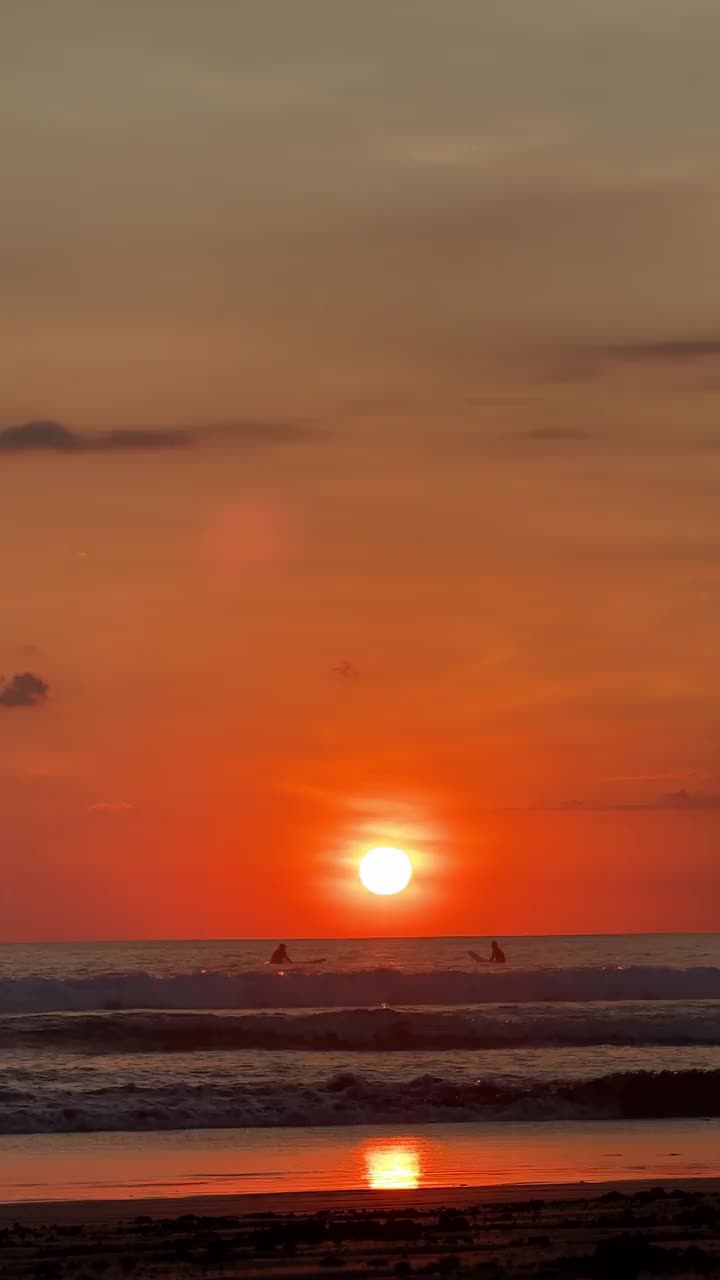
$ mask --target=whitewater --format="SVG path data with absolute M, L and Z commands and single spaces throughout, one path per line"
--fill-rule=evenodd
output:
M 509 964 L 501 968 L 471 961 L 468 951 L 490 954 L 486 939 L 298 940 L 287 945 L 296 966 L 274 969 L 267 962 L 276 940 L 0 945 L 0 1133 L 84 1132 L 513 1120 L 596 1119 L 720 1115 L 720 938 L 716 935 L 655 935 L 594 938 L 503 938 Z

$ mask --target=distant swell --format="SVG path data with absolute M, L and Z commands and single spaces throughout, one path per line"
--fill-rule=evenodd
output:
M 69 1089 L 51 1093 L 0 1086 L 0 1133 L 124 1131 L 223 1128 L 448 1122 L 640 1119 L 680 1117 L 715 1117 L 720 1115 L 720 1070 L 616 1073 L 592 1080 L 526 1085 L 505 1085 L 482 1081 L 458 1083 L 425 1074 L 400 1086 L 366 1079 L 359 1073 L 339 1074 L 312 1088 L 295 1083 L 234 1086 L 216 1083 L 142 1087 L 130 1085 L 81 1091 Z
M 143 972 L 109 974 L 104 976 L 59 979 L 26 977 L 0 980 L 0 1013 L 46 1012 L 137 1009 L 227 1009 L 336 1008 L 387 1005 L 458 1006 L 489 1003 L 534 1002 L 643 1001 L 720 999 L 720 967 L 675 968 L 659 966 L 638 966 L 626 968 L 588 967 L 535 970 L 494 969 L 487 965 L 474 971 L 456 970 L 412 972 L 388 968 L 341 972 L 287 972 L 283 977 L 270 970 L 234 975 L 219 973 L 189 973 L 163 977 Z
M 375 1008 L 301 1012 L 232 1013 L 140 1011 L 78 1014 L 7 1015 L 0 1017 L 0 1048 L 61 1049 L 97 1053 L 189 1053 L 206 1050 L 283 1050 L 328 1051 L 489 1050 L 521 1047 L 683 1045 L 720 1046 L 720 1004 L 712 1002 L 654 1004 L 533 1004 L 509 1007 L 487 1006 L 457 1010 Z

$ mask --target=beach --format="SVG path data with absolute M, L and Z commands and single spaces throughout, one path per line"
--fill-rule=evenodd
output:
M 344 1275 L 456 1275 L 496 1277 L 720 1275 L 720 1123 L 713 1121 L 614 1124 L 428 1125 L 403 1134 L 377 1127 L 172 1134 L 39 1135 L 0 1139 L 0 1257 L 3 1277 L 66 1278 L 93 1276 L 202 1277 Z
M 565 1121 L 432 1124 L 398 1127 L 371 1125 L 117 1133 L 30 1134 L 0 1137 L 0 1201 L 7 1205 L 26 1202 L 150 1201 L 225 1196 L 296 1196 L 409 1192 L 426 1195 L 480 1186 L 506 1192 L 517 1187 L 647 1181 L 673 1182 L 720 1177 L 720 1120 L 586 1121 Z
M 451 1193 L 409 1191 L 323 1194 L 303 1197 L 220 1197 L 201 1200 L 22 1205 L 0 1211 L 2 1275 L 8 1280 L 32 1277 L 128 1276 L 165 1278 L 190 1276 L 219 1277 L 365 1276 L 460 1275 L 509 1280 L 521 1277 L 607 1277 L 712 1276 L 720 1275 L 720 1183 L 708 1180 L 682 1184 L 570 1186 L 503 1189 L 467 1188 Z
M 252 941 L 41 945 L 0 948 L 0 1249 L 0 1276 L 43 1278 L 233 1276 L 464 1274 L 491 1277 L 720 1275 L 717 1242 L 720 1169 L 720 939 L 712 934 L 502 939 L 512 962 L 498 969 L 471 961 L 469 939 L 299 940 L 290 954 L 326 957 L 323 962 L 281 972 L 266 963 L 269 945 Z

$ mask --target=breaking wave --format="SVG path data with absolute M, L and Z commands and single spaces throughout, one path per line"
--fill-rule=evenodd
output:
M 720 1115 L 720 1070 L 685 1070 L 677 1071 L 617 1073 L 590 1080 L 510 1085 L 490 1081 L 456 1082 L 426 1074 L 400 1085 L 368 1079 L 355 1072 L 336 1075 L 310 1087 L 286 1082 L 245 1085 L 210 1083 L 138 1086 L 132 1084 L 88 1090 L 35 1091 L 27 1088 L 0 1087 L 0 1130 L 1 1134 L 299 1126 L 448 1122 L 643 1119 L 681 1117 L 715 1117 Z
M 274 1009 L 374 1007 L 384 1004 L 406 1006 L 458 1006 L 505 1002 L 547 1002 L 720 1000 L 720 967 L 673 968 L 660 966 L 604 967 L 580 967 L 516 970 L 495 970 L 490 965 L 483 970 L 432 970 L 416 972 L 381 967 L 362 971 L 287 971 L 283 976 L 270 969 L 233 975 L 217 972 L 182 973 L 161 977 L 148 972 L 113 973 L 101 976 L 56 978 L 28 977 L 0 979 L 0 1013 L 16 1013 L 140 1009 Z
M 661 1003 L 627 1004 L 533 1004 L 444 1010 L 375 1008 L 294 1012 L 240 1013 L 134 1011 L 73 1014 L 12 1015 L 0 1017 L 0 1048 L 54 1048 L 98 1054 L 131 1053 L 191 1053 L 199 1051 L 263 1050 L 352 1051 L 492 1050 L 523 1047 L 681 1045 L 720 1046 L 720 1006 L 717 1002 Z

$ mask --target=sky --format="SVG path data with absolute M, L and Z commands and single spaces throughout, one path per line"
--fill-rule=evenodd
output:
M 0 939 L 567 933 L 720 929 L 720 307 L 715 266 L 720 248 L 720 9 L 714 0 L 289 0 L 5 0 L 0 58 L 0 145 L 3 157 L 0 341 Z M 356 859 L 373 844 L 399 844 L 415 861 L 413 885 L 396 899 L 376 899 L 359 888 Z

